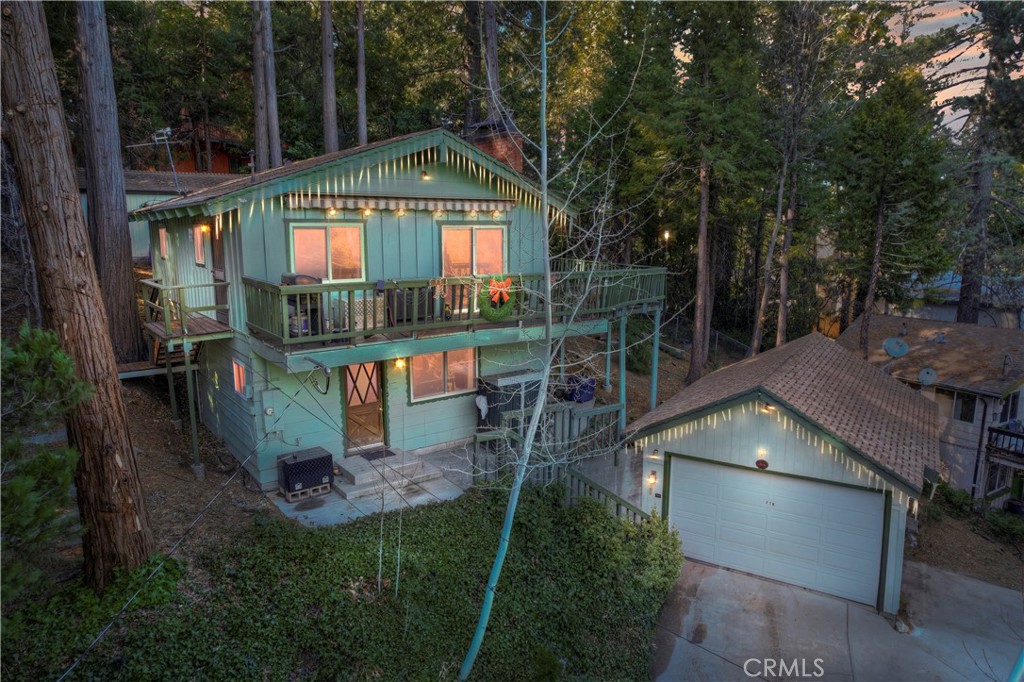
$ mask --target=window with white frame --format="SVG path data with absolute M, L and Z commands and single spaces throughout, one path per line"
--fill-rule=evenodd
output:
M 990 464 L 986 489 L 986 494 L 990 494 L 1004 489 L 1010 486 L 1012 478 L 1010 468 L 1004 465 L 993 462 Z
M 936 400 L 939 410 L 940 416 L 967 423 L 974 423 L 977 404 L 977 395 L 963 392 L 944 389 L 936 389 Z
M 411 399 L 414 401 L 472 392 L 476 387 L 476 372 L 475 349 L 465 349 L 415 356 L 411 358 L 410 371 Z
M 206 261 L 205 248 L 205 232 L 209 228 L 203 225 L 198 225 L 193 227 L 192 231 L 195 260 L 196 265 L 205 265 Z
M 1016 419 L 1018 415 L 1018 408 L 1020 396 L 1020 390 L 1006 397 L 1003 402 L 1000 414 L 999 423 L 1004 424 Z
M 505 228 L 501 226 L 444 226 L 442 230 L 442 276 L 462 276 L 500 274 L 506 271 L 505 253 L 506 249 Z
M 359 224 L 335 224 L 296 224 L 291 227 L 291 241 L 292 251 L 291 266 L 293 272 L 319 277 L 325 281 L 365 281 L 365 262 L 363 250 L 363 226 Z
M 245 366 L 237 360 L 232 360 L 234 384 L 234 389 L 236 393 L 242 396 L 246 396 L 246 377 Z
M 168 259 L 168 237 L 166 227 L 159 227 L 158 231 L 160 255 L 162 259 Z

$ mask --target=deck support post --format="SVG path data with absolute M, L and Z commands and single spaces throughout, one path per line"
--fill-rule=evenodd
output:
M 610 393 L 611 389 L 611 362 L 613 350 L 612 335 L 611 325 L 610 324 L 606 336 L 605 370 L 605 391 Z
M 661 308 L 657 307 L 654 312 L 653 329 L 653 342 L 651 372 L 650 395 L 650 409 L 654 410 L 657 406 L 658 365 L 660 340 Z
M 619 402 L 622 406 L 619 416 L 619 429 L 620 435 L 624 433 L 626 429 L 626 384 L 627 386 L 626 351 L 627 347 L 626 338 L 627 317 L 624 311 L 620 313 L 619 322 Z
M 178 408 L 174 380 L 172 358 L 173 345 L 169 342 L 165 344 L 165 359 L 169 398 L 172 418 L 172 420 L 176 428 L 180 429 L 182 425 L 181 418 Z M 157 351 L 159 350 L 159 345 L 156 345 Z
M 190 423 L 193 460 L 191 467 L 193 472 L 199 480 L 205 480 L 205 468 L 200 459 L 198 429 L 195 403 L 194 372 L 191 361 L 192 344 L 185 340 L 182 345 L 185 365 L 185 374 Z

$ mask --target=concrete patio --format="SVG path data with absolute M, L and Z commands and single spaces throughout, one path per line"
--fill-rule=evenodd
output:
M 355 499 L 346 499 L 335 491 L 289 504 L 278 492 L 266 493 L 270 499 L 285 516 L 308 526 L 324 526 L 345 524 L 368 515 L 456 499 L 473 485 L 472 443 L 457 447 L 424 454 L 395 453 L 397 461 L 422 461 L 437 467 L 444 474 L 441 478 L 415 483 L 399 480 L 389 483 L 382 481 L 371 494 Z M 584 459 L 573 466 L 589 479 L 635 505 L 640 505 L 642 457 L 634 455 L 632 449 L 623 449 L 617 458 L 611 454 Z

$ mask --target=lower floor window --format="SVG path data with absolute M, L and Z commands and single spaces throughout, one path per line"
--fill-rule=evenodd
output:
M 1003 489 L 1009 486 L 1011 479 L 1009 467 L 1000 464 L 992 463 L 989 469 L 986 490 L 986 495 Z
M 411 359 L 411 400 L 419 400 L 474 391 L 476 382 L 475 367 L 475 350 L 471 348 L 416 356 Z

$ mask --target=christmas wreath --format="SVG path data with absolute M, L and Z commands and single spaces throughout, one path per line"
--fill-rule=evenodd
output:
M 492 322 L 499 322 L 505 320 L 514 311 L 516 303 L 515 291 L 512 287 L 512 277 L 508 276 L 504 280 L 491 278 L 488 286 L 481 286 L 478 296 L 478 306 L 481 317 Z

